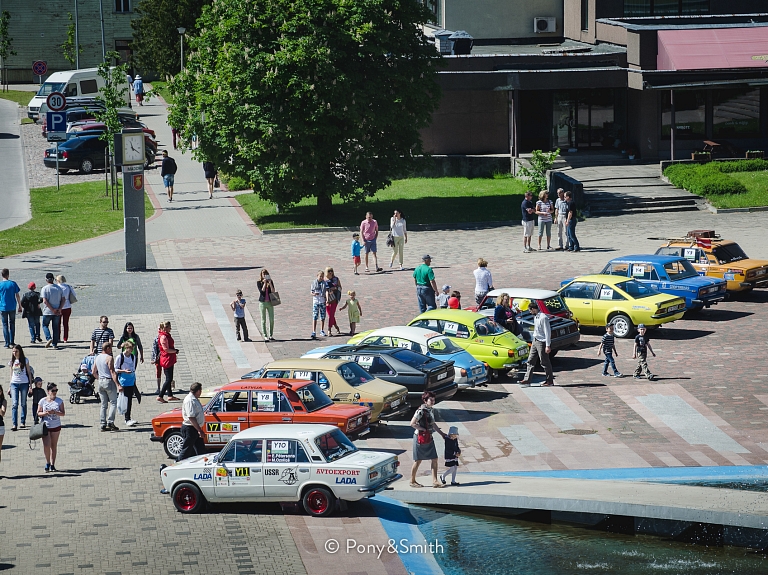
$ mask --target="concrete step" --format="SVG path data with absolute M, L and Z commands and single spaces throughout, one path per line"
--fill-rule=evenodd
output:
M 653 213 L 667 213 L 674 212 L 699 211 L 699 206 L 694 203 L 693 205 L 666 206 L 650 207 L 640 207 L 625 209 L 618 208 L 614 209 L 609 208 L 602 210 L 589 210 L 589 217 L 601 217 L 619 215 L 626 215 L 636 213 L 648 214 Z
M 608 204 L 637 205 L 645 204 L 651 202 L 695 202 L 698 198 L 689 194 L 674 196 L 646 196 L 648 197 L 611 195 L 585 194 L 585 198 L 588 204 L 595 205 L 603 203 Z

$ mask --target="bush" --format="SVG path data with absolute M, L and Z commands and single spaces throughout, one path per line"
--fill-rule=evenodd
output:
M 685 189 L 698 195 L 704 196 L 746 193 L 747 189 L 742 183 L 729 176 L 725 172 L 755 171 L 766 169 L 760 166 L 760 161 L 768 166 L 768 162 L 757 160 L 745 160 L 736 162 L 712 162 L 705 164 L 673 164 L 664 171 L 664 175 L 677 187 Z M 744 169 L 750 167 L 754 169 Z
M 233 191 L 246 190 L 251 189 L 250 184 L 243 178 L 236 176 L 231 176 L 226 183 L 228 190 Z
M 717 165 L 721 172 L 727 173 L 763 171 L 768 170 L 768 160 L 762 159 L 751 159 L 749 160 L 745 160 L 721 162 L 717 162 Z

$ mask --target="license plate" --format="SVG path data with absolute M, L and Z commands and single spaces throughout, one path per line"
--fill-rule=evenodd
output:
M 767 269 L 761 269 L 756 272 L 756 275 L 762 275 L 766 274 Z
M 402 400 L 398 399 L 391 402 L 391 407 L 393 408 L 398 406 L 399 404 L 400 406 L 401 401 Z
M 443 379 L 447 377 L 448 373 L 446 371 L 445 373 L 439 374 L 437 377 L 437 379 L 438 381 Z

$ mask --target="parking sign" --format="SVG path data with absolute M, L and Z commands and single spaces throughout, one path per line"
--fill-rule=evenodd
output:
M 46 116 L 46 129 L 48 141 L 66 141 L 66 114 L 65 110 L 60 112 L 48 112 Z

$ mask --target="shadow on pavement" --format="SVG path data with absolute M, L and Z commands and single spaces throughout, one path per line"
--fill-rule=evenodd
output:
M 711 322 L 715 321 L 719 322 L 724 321 L 730 321 L 754 315 L 752 312 L 747 312 L 723 309 L 719 310 L 710 309 L 708 310 L 701 310 L 692 314 L 688 311 L 685 315 L 683 319 L 701 322 Z
M 177 272 L 202 271 L 224 272 L 233 271 L 244 271 L 257 270 L 264 266 L 234 266 L 230 267 L 216 267 L 182 268 L 149 268 L 138 273 Z
M 481 402 L 491 401 L 503 399 L 508 397 L 511 393 L 504 391 L 500 391 L 483 388 L 470 388 L 459 392 L 461 393 L 456 395 L 450 400 L 458 400 L 464 403 Z
M 5 476 L 4 479 L 9 480 L 42 479 L 50 477 L 70 477 L 79 476 L 86 473 L 96 472 L 99 473 L 108 473 L 114 471 L 124 471 L 129 470 L 132 468 L 122 467 L 106 467 L 102 468 L 65 469 L 60 469 L 53 473 L 44 473 L 42 470 L 39 474 L 8 476 Z
M 7 139 L 18 139 L 21 137 L 20 136 L 16 134 L 4 133 L 0 132 L 0 140 Z

